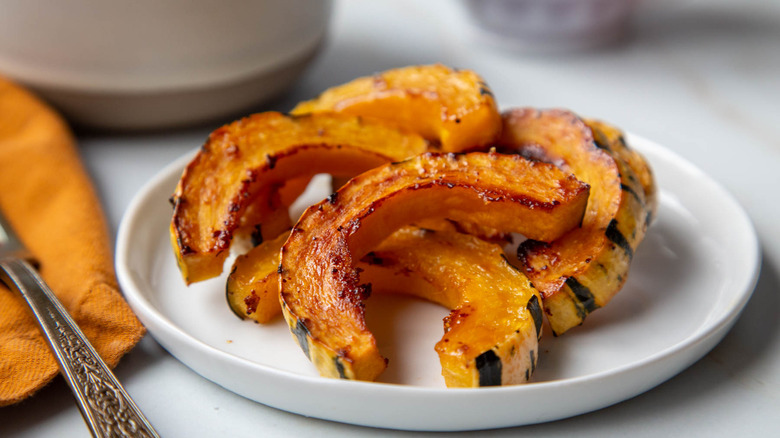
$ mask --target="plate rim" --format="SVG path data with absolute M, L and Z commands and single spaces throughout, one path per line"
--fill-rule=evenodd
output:
M 171 321 L 145 297 L 128 264 L 131 247 L 131 232 L 141 217 L 141 206 L 151 197 L 158 195 L 159 186 L 179 173 L 198 151 L 194 149 L 165 166 L 138 191 L 129 204 L 121 220 L 117 235 L 115 265 L 120 286 L 128 302 L 154 338 L 178 360 L 205 378 L 249 399 L 283 410 L 313 417 L 352 424 L 395 429 L 441 431 L 471 430 L 524 425 L 565 418 L 599 409 L 642 393 L 674 376 L 698 360 L 718 343 L 736 321 L 752 295 L 760 273 L 761 251 L 754 225 L 744 209 L 729 191 L 695 165 L 669 149 L 643 137 L 627 132 L 626 137 L 629 144 L 641 153 L 647 153 L 673 163 L 687 173 L 697 174 L 732 206 L 751 241 L 745 242 L 752 271 L 739 280 L 740 291 L 733 296 L 739 297 L 714 320 L 705 321 L 686 337 L 676 343 L 636 361 L 603 371 L 569 378 L 538 382 L 522 385 L 481 388 L 435 388 L 377 382 L 346 381 L 299 374 L 237 356 L 201 341 Z M 361 393 L 376 397 L 412 395 L 419 401 L 415 405 L 439 402 L 443 399 L 454 401 L 497 398 L 503 399 L 516 397 L 520 394 L 539 395 L 544 392 L 556 393 L 570 386 L 594 386 L 606 379 L 622 378 L 629 387 L 586 409 L 570 409 L 526 421 L 506 421 L 497 423 L 468 419 L 445 425 L 441 421 L 427 422 L 413 421 L 408 424 L 398 424 L 384 420 L 356 419 L 338 412 L 327 411 L 314 407 L 291 405 L 289 400 L 260 400 L 230 385 L 206 375 L 211 373 L 181 356 L 194 355 L 214 355 L 234 367 L 245 368 L 266 374 L 266 382 L 301 387 L 314 385 L 340 394 Z M 662 376 L 642 385 L 637 385 L 628 378 L 650 367 L 665 365 Z M 663 188 L 659 181 L 659 190 Z

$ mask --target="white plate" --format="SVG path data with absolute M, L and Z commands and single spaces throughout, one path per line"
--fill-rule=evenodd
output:
M 168 202 L 188 155 L 171 164 L 141 190 L 129 207 L 119 230 L 116 259 L 118 278 L 129 303 L 157 341 L 188 367 L 231 391 L 267 405 L 308 416 L 375 427 L 417 430 L 462 430 L 505 427 L 549 421 L 592 411 L 638 395 L 677 374 L 707 353 L 726 334 L 751 295 L 757 276 L 760 256 L 756 235 L 745 212 L 722 187 L 677 155 L 645 139 L 630 135 L 628 140 L 650 160 L 661 188 L 659 215 L 636 254 L 628 282 L 621 293 L 608 306 L 590 315 L 585 324 L 557 338 L 547 335 L 541 340 L 541 356 L 533 383 L 516 386 L 469 389 L 445 389 L 433 345 L 442 333 L 441 319 L 447 311 L 432 304 L 396 297 L 373 296 L 367 303 L 369 324 L 390 364 L 380 383 L 322 379 L 298 348 L 281 319 L 265 327 L 236 318 L 229 309 L 224 299 L 224 277 L 186 287 L 181 279 L 170 248 L 168 230 L 171 208 Z

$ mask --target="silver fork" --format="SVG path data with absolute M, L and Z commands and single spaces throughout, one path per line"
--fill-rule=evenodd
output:
M 0 212 L 0 280 L 10 288 L 21 294 L 36 318 L 58 362 L 61 371 L 73 392 L 81 412 L 94 437 L 160 437 L 92 346 L 62 305 L 31 264 L 34 260 Z

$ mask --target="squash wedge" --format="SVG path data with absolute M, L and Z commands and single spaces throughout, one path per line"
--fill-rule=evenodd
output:
M 330 198 L 308 208 L 296 224 L 281 251 L 280 272 L 280 292 L 283 315 L 301 348 L 323 376 L 372 381 L 386 368 L 385 359 L 379 354 L 375 340 L 365 323 L 363 300 L 370 291 L 370 286 L 361 283 L 355 263 L 398 228 L 424 218 L 470 219 L 500 229 L 520 233 L 539 240 L 552 241 L 580 224 L 587 202 L 588 186 L 552 165 L 530 161 L 521 157 L 492 153 L 444 154 L 426 153 L 407 160 L 378 167 L 355 177 Z
M 251 320 L 263 324 L 282 314 L 279 302 L 278 268 L 280 260 L 279 253 L 290 233 L 284 232 L 274 239 L 267 240 L 255 246 L 244 254 L 238 255 L 234 261 L 226 282 L 226 300 L 233 313 L 242 319 Z M 427 247 L 440 247 L 435 244 L 435 239 L 421 237 L 411 243 L 408 229 L 422 229 L 431 233 L 435 232 L 442 236 L 448 236 L 452 234 L 462 234 L 456 226 L 445 227 L 450 221 L 435 220 L 430 223 L 440 228 L 433 229 L 416 226 L 402 228 L 389 236 L 370 254 L 383 253 L 383 259 L 395 260 L 399 258 L 388 254 L 388 248 L 398 247 L 396 234 L 407 236 L 403 239 L 418 251 L 427 253 L 433 250 Z M 390 265 L 372 262 L 372 258 L 368 256 L 356 264 L 361 273 L 361 280 L 375 271 L 393 269 L 401 270 L 405 276 L 421 276 L 420 272 L 427 267 L 413 259 L 409 259 L 410 268 L 401 268 L 397 262 Z M 395 291 L 417 296 L 447 306 L 444 302 L 434 297 L 438 293 L 427 289 L 419 291 L 413 287 L 404 287 Z M 389 289 L 379 282 L 368 281 L 373 284 L 373 292 Z M 488 236 L 476 236 L 481 240 L 491 242 Z M 389 281 L 395 286 L 400 277 Z M 499 240 L 492 243 L 505 243 Z
M 372 291 L 405 293 L 435 302 L 452 310 L 444 320 L 445 333 L 435 347 L 439 357 L 445 382 L 448 387 L 473 387 L 518 384 L 528 381 L 538 362 L 538 343 L 542 330 L 541 298 L 527 277 L 508 261 L 499 245 L 486 242 L 476 237 L 459 233 L 435 231 L 406 227 L 397 231 L 375 250 L 367 254 L 359 265 L 361 282 L 372 285 Z
M 206 143 L 185 169 L 172 198 L 174 208 L 170 231 L 173 248 L 182 274 L 187 284 L 216 276 L 221 273 L 234 235 L 258 235 L 265 239 L 274 238 L 291 225 L 280 189 L 288 181 L 301 181 L 318 173 L 328 172 L 342 176 L 351 176 L 389 161 L 397 161 L 420 153 L 427 149 L 427 142 L 417 135 L 405 133 L 378 123 L 351 116 L 332 113 L 306 116 L 287 116 L 273 111 L 250 116 L 220 128 L 211 133 Z
M 542 328 L 541 297 L 524 274 L 508 262 L 500 246 L 486 242 L 476 237 L 449 231 L 436 231 L 404 226 L 392 234 L 356 264 L 362 284 L 370 284 L 372 293 L 400 293 L 425 299 L 453 310 L 445 320 L 446 335 L 435 345 L 442 367 L 442 374 L 448 387 L 472 387 L 516 384 L 528 381 L 536 367 L 539 355 L 538 344 Z M 254 248 L 248 253 L 237 258 L 227 283 L 227 298 L 232 309 L 239 317 L 263 323 L 280 314 L 278 272 L 279 250 L 287 238 L 286 234 Z
M 282 314 L 279 302 L 279 283 L 278 279 L 279 253 L 290 233 L 281 233 L 276 239 L 267 240 L 249 250 L 247 253 L 237 256 L 232 267 L 226 283 L 226 299 L 233 312 L 242 319 L 249 319 L 261 323 L 269 322 L 275 317 Z
M 504 128 L 499 150 L 512 152 L 554 163 L 590 185 L 591 191 L 587 209 L 581 227 L 552 242 L 526 241 L 521 244 L 517 254 L 528 276 L 542 294 L 544 309 L 554 334 L 559 335 L 573 327 L 581 324 L 589 313 L 605 305 L 622 287 L 627 277 L 633 254 L 646 232 L 648 212 L 644 189 L 635 173 L 615 152 L 619 144 L 612 144 L 608 149 L 594 140 L 593 129 L 584 121 L 572 113 L 564 110 L 539 110 L 525 108 L 504 112 Z
M 591 119 L 585 119 L 585 121 L 592 130 L 597 145 L 601 148 L 610 151 L 609 153 L 620 159 L 630 167 L 634 174 L 629 174 L 629 178 L 638 178 L 644 192 L 646 208 L 650 216 L 646 221 L 648 225 L 652 223 L 656 213 L 658 201 L 658 189 L 651 168 L 643 156 L 635 150 L 630 148 L 626 141 L 622 132 L 617 128 L 603 121 Z
M 421 135 L 430 141 L 439 143 L 443 152 L 458 152 L 488 144 L 496 139 L 501 130 L 501 118 L 492 92 L 480 75 L 468 70 L 455 70 L 439 64 L 434 64 L 389 70 L 372 76 L 358 78 L 348 83 L 328 89 L 315 99 L 298 104 L 290 113 L 301 114 L 331 111 L 380 119 Z

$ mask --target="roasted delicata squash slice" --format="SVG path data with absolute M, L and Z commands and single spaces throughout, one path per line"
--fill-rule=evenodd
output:
M 528 160 L 521 157 L 492 153 L 442 154 L 427 153 L 398 163 L 389 164 L 368 171 L 354 178 L 331 197 L 307 209 L 296 224 L 281 251 L 280 272 L 280 292 L 283 314 L 298 343 L 323 376 L 372 381 L 386 368 L 385 359 L 379 354 L 375 340 L 365 323 L 363 301 L 372 288 L 361 281 L 355 263 L 398 228 L 424 218 L 448 218 L 459 221 L 467 218 L 498 229 L 521 233 L 537 240 L 552 241 L 580 224 L 587 202 L 588 186 L 552 165 Z M 456 324 L 459 318 L 451 318 L 451 324 Z
M 390 161 L 398 161 L 427 150 L 427 142 L 418 135 L 400 132 L 383 124 L 348 115 L 327 113 L 304 116 L 287 116 L 273 111 L 250 116 L 215 130 L 195 157 L 185 169 L 171 200 L 174 206 L 171 228 L 171 240 L 178 263 L 186 282 L 191 283 L 220 275 L 234 235 L 254 235 L 265 239 L 274 238 L 291 225 L 283 200 L 285 182 L 292 181 L 298 185 L 315 174 L 328 172 L 340 176 L 351 176 Z
M 650 207 L 646 200 L 644 187 L 631 167 L 620 158 L 619 143 L 611 143 L 608 148 L 594 141 L 593 129 L 584 121 L 572 113 L 564 110 L 515 109 L 504 113 L 504 128 L 499 150 L 516 153 L 553 163 L 572 173 L 591 187 L 589 203 L 581 227 L 552 242 L 526 241 L 518 247 L 518 256 L 534 286 L 542 292 L 544 308 L 554 334 L 560 334 L 581 323 L 589 313 L 605 305 L 622 287 L 627 277 L 633 253 L 645 235 Z
M 396 232 L 375 250 L 367 254 L 359 265 L 361 282 L 372 285 L 372 291 L 405 293 L 432 301 L 452 310 L 444 320 L 445 334 L 435 347 L 442 365 L 442 374 L 448 387 L 469 387 L 520 384 L 528 381 L 536 366 L 538 358 L 538 343 L 542 330 L 541 297 L 526 276 L 509 263 L 500 246 L 469 235 L 405 227 Z
M 268 322 L 282 313 L 279 301 L 279 279 L 278 275 L 279 253 L 289 234 L 283 232 L 277 238 L 265 241 L 254 247 L 246 253 L 236 257 L 226 283 L 226 299 L 230 307 L 236 315 L 243 319 L 250 319 L 262 324 Z
M 528 381 L 538 362 L 538 342 L 542 328 L 541 298 L 526 276 L 509 263 L 501 247 L 473 236 L 450 231 L 435 231 L 413 227 L 403 227 L 394 233 L 356 264 L 362 284 L 371 284 L 372 293 L 398 293 L 419 297 L 453 310 L 445 320 L 445 335 L 436 345 L 442 367 L 442 373 L 448 387 L 468 387 L 519 384 Z M 278 272 L 279 250 L 288 236 L 283 235 L 278 238 L 264 243 L 236 259 L 234 269 L 228 279 L 227 294 L 231 308 L 242 318 L 265 322 L 280 314 Z
M 278 267 L 280 261 L 279 252 L 290 233 L 284 233 L 274 239 L 267 240 L 252 248 L 246 253 L 236 257 L 226 282 L 226 299 L 232 311 L 241 319 L 253 320 L 258 323 L 266 323 L 282 313 L 279 303 Z M 369 257 L 357 262 L 357 269 L 361 271 L 361 279 L 372 274 L 376 270 L 384 270 L 386 275 L 388 269 L 402 270 L 398 263 L 390 265 L 372 262 Z M 386 254 L 389 247 L 397 247 L 396 234 L 405 236 L 404 242 L 410 242 L 409 232 L 404 228 L 391 235 L 374 251 L 385 254 L 384 258 L 390 260 L 398 259 Z M 431 221 L 431 225 L 440 226 L 436 230 L 425 228 L 430 233 L 436 232 L 444 236 L 452 234 L 462 234 L 456 226 L 444 226 L 450 221 Z M 428 290 L 417 292 L 415 288 L 405 287 L 397 291 L 427 299 L 445 305 L 441 300 L 434 297 L 435 293 Z M 421 237 L 411 245 L 420 252 L 420 247 L 426 245 L 438 248 L 442 245 L 434 245 L 434 239 L 425 239 Z M 419 276 L 418 270 L 408 269 L 403 270 L 404 276 Z M 373 284 L 372 291 L 381 291 L 387 288 L 383 286 L 369 280 Z M 390 281 L 393 285 L 403 279 L 397 278 Z M 411 262 L 410 266 L 422 266 L 417 262 Z M 490 240 L 483 236 L 477 236 L 482 240 Z M 408 228 L 420 228 L 416 226 Z
M 348 83 L 328 89 L 315 99 L 298 104 L 291 113 L 298 114 L 332 111 L 375 118 L 395 124 L 403 129 L 418 133 L 429 140 L 440 144 L 442 152 L 457 152 L 491 143 L 500 133 L 501 119 L 493 94 L 483 79 L 474 72 L 467 70 L 455 70 L 439 64 L 434 65 L 414 66 L 390 70 L 371 76 L 358 78 Z
M 642 155 L 628 146 L 623 134 L 619 129 L 603 121 L 592 119 L 585 119 L 586 124 L 592 129 L 594 140 L 599 147 L 608 151 L 612 155 L 621 160 L 629 166 L 633 172 L 629 174 L 628 178 L 638 178 L 644 192 L 646 208 L 650 216 L 646 221 L 649 225 L 656 214 L 658 199 L 658 189 L 650 166 Z

